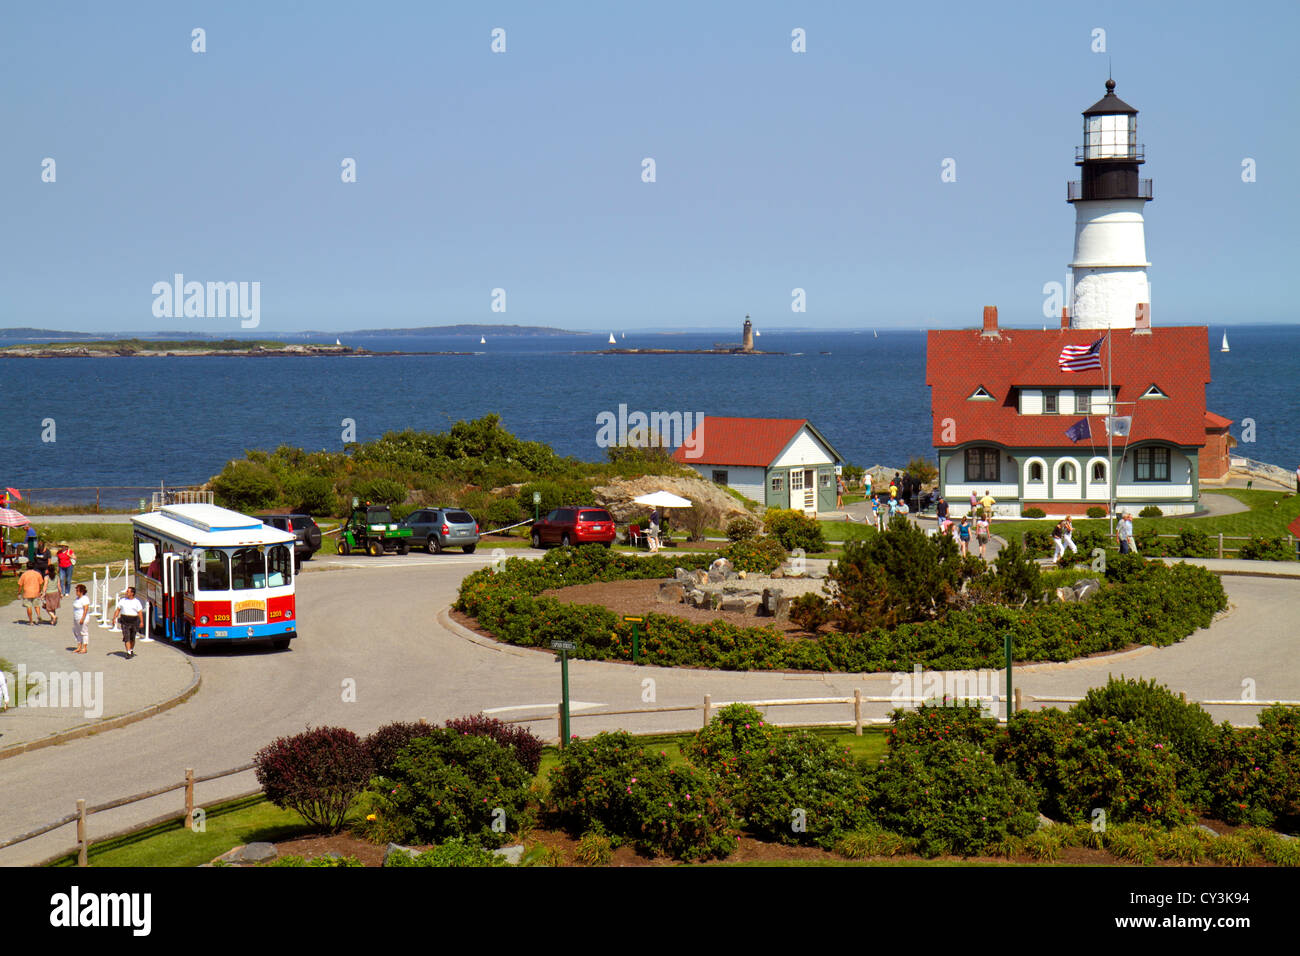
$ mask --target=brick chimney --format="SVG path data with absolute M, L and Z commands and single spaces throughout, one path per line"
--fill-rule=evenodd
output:
M 1150 332 L 1151 328 L 1149 303 L 1137 303 L 1135 313 L 1135 330 Z
M 989 335 L 998 335 L 998 311 L 996 306 L 985 306 L 983 310 L 983 329 L 982 334 Z
M 1061 317 L 1061 330 L 1070 330 L 1070 320 L 1068 307 L 1063 307 Z

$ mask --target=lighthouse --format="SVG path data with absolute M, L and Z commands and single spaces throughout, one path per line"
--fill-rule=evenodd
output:
M 1081 329 L 1130 329 L 1148 325 L 1150 300 L 1144 232 L 1143 208 L 1152 198 L 1152 180 L 1139 178 L 1139 168 L 1144 162 L 1144 149 L 1137 141 L 1137 110 L 1116 97 L 1114 79 L 1107 79 L 1105 96 L 1084 112 L 1083 145 L 1076 148 L 1076 164 L 1081 170 L 1081 179 L 1068 184 L 1067 199 L 1075 207 L 1076 223 L 1069 315 L 1069 327 Z M 1142 320 L 1137 319 L 1141 305 Z

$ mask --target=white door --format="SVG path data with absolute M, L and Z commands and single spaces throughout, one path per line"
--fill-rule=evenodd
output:
M 790 508 L 796 508 L 800 507 L 800 502 L 804 495 L 804 482 L 805 472 L 800 469 L 793 469 L 790 474 Z
M 816 513 L 816 496 L 817 492 L 816 475 L 813 470 L 803 470 L 803 485 L 804 491 L 803 510 L 807 513 Z

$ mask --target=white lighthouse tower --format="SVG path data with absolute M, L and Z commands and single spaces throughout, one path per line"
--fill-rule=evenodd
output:
M 1144 204 L 1152 199 L 1152 181 L 1139 179 L 1139 166 L 1144 163 L 1144 149 L 1137 141 L 1137 111 L 1114 95 L 1115 82 L 1108 78 L 1105 97 L 1084 112 L 1084 142 L 1076 151 L 1076 165 L 1081 168 L 1081 180 L 1068 183 L 1068 201 L 1075 206 L 1076 230 L 1072 268 L 1073 282 L 1069 312 L 1070 327 L 1083 329 L 1136 328 L 1139 305 L 1143 305 L 1144 323 L 1149 321 L 1149 290 L 1143 216 Z

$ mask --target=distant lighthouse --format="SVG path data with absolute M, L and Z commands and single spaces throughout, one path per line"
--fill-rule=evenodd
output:
M 751 352 L 754 348 L 754 336 L 752 322 L 747 314 L 743 327 L 742 342 L 742 350 Z
M 1144 147 L 1137 142 L 1137 110 L 1116 97 L 1114 79 L 1107 79 L 1105 97 L 1084 112 L 1084 142 L 1076 151 L 1076 164 L 1081 170 L 1081 180 L 1068 183 L 1068 201 L 1075 206 L 1076 228 L 1072 268 L 1073 284 L 1069 307 L 1070 327 L 1083 329 L 1136 328 L 1137 305 L 1145 304 L 1144 314 L 1149 318 L 1150 297 L 1145 246 L 1143 208 L 1152 198 L 1152 180 L 1139 178 L 1139 166 L 1144 163 Z

